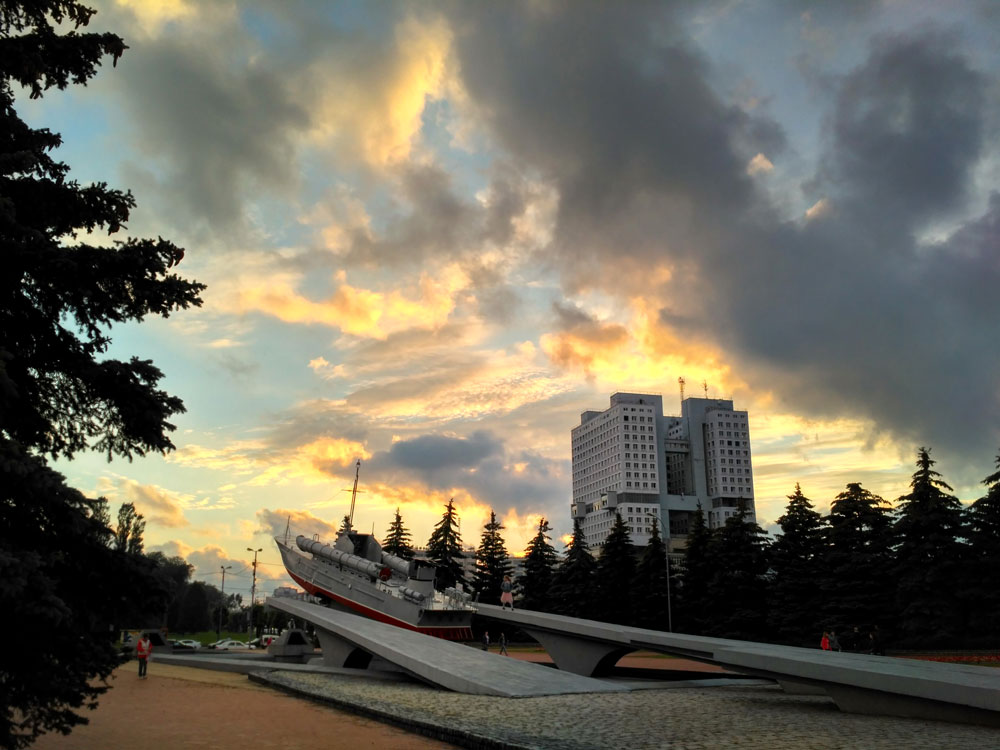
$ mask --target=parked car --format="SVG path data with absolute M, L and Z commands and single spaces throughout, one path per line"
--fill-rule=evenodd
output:
M 267 648 L 272 641 L 276 640 L 277 636 L 271 635 L 266 635 L 254 639 L 249 642 L 249 646 L 251 649 L 256 648 Z
M 244 649 L 248 648 L 248 644 L 239 640 L 227 639 L 222 640 L 210 645 L 209 648 L 213 648 L 217 650 Z
M 174 640 L 173 645 L 175 650 L 198 650 L 202 648 L 202 645 L 200 641 L 189 639 L 183 639 L 181 640 Z

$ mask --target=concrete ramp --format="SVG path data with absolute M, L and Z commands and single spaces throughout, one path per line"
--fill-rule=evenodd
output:
M 652 650 L 716 664 L 735 671 L 776 680 L 788 693 L 827 693 L 844 712 L 924 718 L 1000 727 L 1000 669 L 820 650 L 655 631 L 526 610 L 506 610 L 494 605 L 478 604 L 478 615 L 520 627 L 540 641 L 560 669 L 592 676 L 612 667 L 623 654 L 638 650 Z
M 628 691 L 628 687 L 503 656 L 458 643 L 443 640 L 318 605 L 285 598 L 271 598 L 266 601 L 268 606 L 309 622 L 315 627 L 322 646 L 326 665 L 332 667 L 356 667 L 378 662 L 392 665 L 420 680 L 436 686 L 461 693 L 510 697 L 526 697 L 568 694 Z

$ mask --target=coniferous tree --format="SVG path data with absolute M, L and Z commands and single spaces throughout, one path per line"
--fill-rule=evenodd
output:
M 654 517 L 649 543 L 644 550 L 636 569 L 635 585 L 633 589 L 633 599 L 635 615 L 635 624 L 639 627 L 658 630 L 668 630 L 670 589 L 667 578 L 668 570 L 666 545 L 660 535 L 658 522 Z
M 778 642 L 799 646 L 815 646 L 815 633 L 823 628 L 820 606 L 822 593 L 817 585 L 821 577 L 826 538 L 823 519 L 797 484 L 784 513 L 778 520 L 782 533 L 770 547 L 770 562 L 772 574 L 769 620 L 771 633 Z
M 458 530 L 458 517 L 452 497 L 445 507 L 445 512 L 442 518 L 436 525 L 428 542 L 427 549 L 428 560 L 437 567 L 435 585 L 440 591 L 460 583 L 466 584 L 461 561 L 465 558 L 461 548 L 461 537 Z
M 863 488 L 860 483 L 849 483 L 833 502 L 826 520 L 828 525 L 826 550 L 823 559 L 823 571 L 818 583 L 823 599 L 824 629 L 843 634 L 857 627 L 862 633 L 877 625 L 886 636 L 891 635 L 893 622 L 893 594 L 891 509 L 884 499 Z M 821 632 L 813 634 L 817 643 Z
M 409 532 L 403 525 L 398 507 L 395 512 L 395 516 L 386 533 L 386 538 L 382 545 L 383 551 L 407 560 L 412 560 L 415 554 L 411 544 L 411 536 Z
M 480 545 L 476 552 L 473 587 L 477 594 L 479 601 L 489 604 L 499 604 L 504 577 L 511 574 L 512 568 L 501 532 L 504 527 L 496 518 L 495 512 L 491 511 L 490 520 L 484 527 Z
M 1000 586 L 996 585 L 1000 578 L 1000 454 L 996 459 L 997 470 L 982 480 L 988 492 L 972 504 L 967 513 L 967 522 L 971 551 L 966 580 L 972 582 L 968 594 L 971 605 L 970 630 L 981 646 L 995 642 L 996 634 L 1000 632 Z
M 596 563 L 591 553 L 578 519 L 574 518 L 573 532 L 563 560 L 557 569 L 553 586 L 553 601 L 558 613 L 570 616 L 591 619 L 594 615 L 594 594 L 596 574 Z
M 714 567 L 712 559 L 715 536 L 706 524 L 700 503 L 697 504 L 697 511 L 692 517 L 685 549 L 684 561 L 679 576 L 680 585 L 675 600 L 678 606 L 675 614 L 678 632 L 694 634 L 703 634 L 709 617 L 708 590 Z
M 632 591 L 635 581 L 636 563 L 628 527 L 619 513 L 616 513 L 611 529 L 602 547 L 601 554 L 597 562 L 597 607 L 596 618 L 602 621 L 626 625 L 632 625 L 634 616 L 632 598 Z
M 745 504 L 741 501 L 736 513 L 725 521 L 713 546 L 713 570 L 708 584 L 707 599 L 710 616 L 705 628 L 706 634 L 718 637 L 758 641 L 766 639 L 768 581 L 768 545 L 766 533 L 748 517 Z
M 967 618 L 959 588 L 966 557 L 966 549 L 961 505 L 957 498 L 945 491 L 951 489 L 932 468 L 934 463 L 927 448 L 918 449 L 917 468 L 911 480 L 911 492 L 899 498 L 898 514 L 894 529 L 897 543 L 895 572 L 899 605 L 900 635 L 904 644 L 919 647 L 951 645 L 963 636 Z
M 518 606 L 525 609 L 546 612 L 553 611 L 552 589 L 558 556 L 550 541 L 548 533 L 551 529 L 546 519 L 542 518 L 539 523 L 538 532 L 529 543 L 525 552 L 524 571 L 518 582 L 521 595 Z
M 113 233 L 123 228 L 135 203 L 132 195 L 100 184 L 81 186 L 51 154 L 62 142 L 58 133 L 30 127 L 15 111 L 15 95 L 27 90 L 33 98 L 92 78 L 106 55 L 116 62 L 127 46 L 113 33 L 86 33 L 93 10 L 74 0 L 1 0 L 0 15 L 0 194 L 3 204 L 0 241 L 0 557 L 0 611 L 24 614 L 31 624 L 26 633 L 22 617 L 0 625 L 0 641 L 19 644 L 5 655 L 0 675 L 0 747 L 24 747 L 45 730 L 67 732 L 86 720 L 75 710 L 94 704 L 119 660 L 108 634 L 130 617 L 156 587 L 147 559 L 114 548 L 104 515 L 46 464 L 45 458 L 70 458 L 87 449 L 128 458 L 172 450 L 170 417 L 183 411 L 183 402 L 157 388 L 162 374 L 150 361 L 134 357 L 124 362 L 108 355 L 111 327 L 200 304 L 201 285 L 185 281 L 170 270 L 183 258 L 183 250 L 164 240 L 128 239 L 109 247 L 87 244 L 88 231 Z

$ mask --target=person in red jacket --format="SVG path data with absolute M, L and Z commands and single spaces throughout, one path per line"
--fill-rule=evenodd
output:
M 831 645 L 830 638 L 828 633 L 824 631 L 822 635 L 821 642 L 821 649 L 825 651 L 831 650 Z
M 147 671 L 147 663 L 152 651 L 152 646 L 151 642 L 147 636 L 143 633 L 137 644 L 138 672 L 140 679 L 145 679 Z

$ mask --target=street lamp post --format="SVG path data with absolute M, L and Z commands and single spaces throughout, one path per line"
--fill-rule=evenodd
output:
M 256 570 L 257 564 L 257 555 L 263 548 L 252 549 L 254 548 L 247 548 L 247 551 L 254 552 L 253 569 L 249 622 L 249 626 L 248 641 L 253 639 L 253 614 L 255 599 Z
M 221 588 L 222 600 L 218 619 L 217 636 L 221 637 L 222 618 L 223 612 L 227 609 L 224 591 L 225 581 L 225 573 L 227 569 L 231 569 L 233 567 L 231 566 L 220 566 L 222 573 L 222 579 Z

